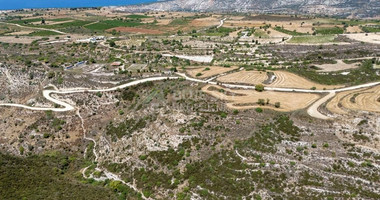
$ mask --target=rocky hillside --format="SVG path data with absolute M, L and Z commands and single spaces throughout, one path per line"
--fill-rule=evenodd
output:
M 272 13 L 282 13 L 286 14 L 293 13 L 316 14 L 363 18 L 370 17 L 375 17 L 380 15 L 380 1 L 376 0 L 173 0 L 171 1 L 167 1 L 143 5 L 139 5 L 123 7 L 116 7 L 115 10 L 132 12 L 149 11 L 195 11 L 236 12 L 249 12 Z

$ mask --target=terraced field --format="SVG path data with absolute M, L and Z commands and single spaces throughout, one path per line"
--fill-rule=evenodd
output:
M 208 66 L 204 67 L 192 69 L 187 70 L 187 72 L 190 76 L 195 77 L 202 78 L 206 78 L 211 77 L 216 75 L 221 74 L 237 69 L 237 67 L 225 67 L 211 66 L 207 67 Z
M 339 93 L 329 102 L 326 106 L 328 110 L 334 113 L 341 114 L 347 114 L 350 110 L 357 111 L 361 111 L 380 112 L 380 86 L 379 86 L 368 89 L 364 89 L 360 90 L 350 91 Z
M 229 74 L 225 76 L 219 77 L 217 80 L 221 82 L 230 83 L 237 83 L 248 84 L 253 85 L 260 84 L 268 78 L 266 72 L 254 71 L 240 71 L 238 72 Z
M 271 84 L 264 84 L 265 86 L 272 87 L 293 88 L 304 89 L 308 89 L 313 88 L 322 90 L 323 89 L 332 89 L 342 87 L 341 85 L 326 85 L 318 84 L 292 73 L 284 71 L 271 71 L 275 74 L 276 78 Z M 261 84 L 269 78 L 266 72 L 254 71 L 241 71 L 227 75 L 216 79 L 221 82 L 234 83 L 246 84 L 250 85 Z
M 227 107 L 234 109 L 242 109 L 263 108 L 275 110 L 279 111 L 284 112 L 292 111 L 302 109 L 307 107 L 317 100 L 320 96 L 317 94 L 299 93 L 277 92 L 270 91 L 258 92 L 254 90 L 230 89 L 224 88 L 217 86 L 208 85 L 204 87 L 203 86 L 202 91 L 226 102 Z M 259 105 L 258 103 L 259 99 L 263 99 L 265 101 L 265 105 Z M 280 103 L 280 107 L 276 107 L 275 105 L 276 101 Z

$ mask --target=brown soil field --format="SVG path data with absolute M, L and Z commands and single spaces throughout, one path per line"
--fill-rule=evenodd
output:
M 284 71 L 272 71 L 276 75 L 276 79 L 271 84 L 265 85 L 271 87 L 290 88 L 309 89 L 316 86 L 316 89 L 331 89 L 343 87 L 339 85 L 326 85 L 318 84 L 292 73 Z M 241 71 L 234 73 L 223 76 L 217 79 L 218 81 L 232 83 L 250 84 L 251 85 L 260 84 L 268 78 L 266 72 L 252 71 Z
M 206 78 L 211 77 L 216 75 L 221 74 L 237 69 L 239 67 L 232 67 L 226 68 L 228 67 L 210 66 L 203 66 L 199 68 L 189 69 L 186 71 L 190 76 L 198 78 Z M 195 76 L 199 73 L 203 74 L 200 76 Z M 205 70 L 205 68 L 210 68 L 210 70 Z
M 119 32 L 129 33 L 133 33 L 148 34 L 163 34 L 164 32 L 158 30 L 146 29 L 142 28 L 128 27 L 117 27 L 115 28 L 114 28 L 106 30 L 106 31 L 111 32 L 113 30 L 115 30 Z
M 260 84 L 268 78 L 266 72 L 252 71 L 241 71 L 237 72 L 223 76 L 218 78 L 217 81 L 229 83 L 240 83 L 256 85 L 254 84 Z
M 360 63 L 355 63 L 347 64 L 345 63 L 341 60 L 337 60 L 337 63 L 335 64 L 331 64 L 315 65 L 316 66 L 319 68 L 323 69 L 322 70 L 317 70 L 323 72 L 342 71 L 340 70 L 354 69 L 359 67 L 358 64 Z
M 359 26 L 350 26 L 346 28 L 346 32 L 349 33 L 362 33 L 363 32 Z
M 220 24 L 220 19 L 213 17 L 208 17 L 204 18 L 194 19 L 190 24 L 191 26 L 200 27 L 216 26 Z
M 280 22 L 285 21 L 285 22 L 294 21 L 305 21 L 309 20 L 308 18 L 298 17 L 294 17 L 287 15 L 252 15 L 244 18 L 245 20 L 262 21 Z
M 270 32 L 269 36 L 272 37 L 288 37 L 290 36 L 286 34 L 275 30 L 271 28 L 267 30 L 271 31 Z
M 238 37 L 238 33 L 242 30 L 237 30 L 239 31 L 230 32 L 229 35 L 231 37 Z
M 169 23 L 173 20 L 169 19 L 157 19 L 157 23 L 158 21 L 157 25 L 166 25 L 171 24 Z
M 326 105 L 327 109 L 334 113 L 341 114 L 346 114 L 348 110 L 361 111 L 380 112 L 380 85 L 372 88 L 352 91 L 343 92 L 338 94 Z
M 264 108 L 285 112 L 297 110 L 302 109 L 307 107 L 321 97 L 317 94 L 299 93 L 277 92 L 270 91 L 258 92 L 254 90 L 231 89 L 225 88 L 218 86 L 207 85 L 201 89 L 202 91 L 226 102 L 227 107 L 234 109 L 251 109 L 259 107 Z M 264 106 L 258 105 L 257 102 L 260 99 L 264 99 L 266 102 L 269 98 L 269 103 Z M 274 104 L 279 101 L 281 105 L 280 108 L 275 108 Z M 225 91 L 223 92 L 219 91 L 222 89 Z
M 308 89 L 315 87 L 320 90 L 325 88 L 328 89 L 332 89 L 342 87 L 344 86 L 339 85 L 324 85 L 313 82 L 295 74 L 289 72 L 283 71 L 274 71 L 276 78 L 277 76 L 276 80 L 271 84 L 267 86 L 274 87 L 297 88 Z
M 279 21 L 259 21 L 239 20 L 226 20 L 223 26 L 226 27 L 234 28 L 239 27 L 258 27 L 263 26 L 267 24 L 271 24 L 271 27 L 279 26 L 291 31 L 296 30 L 297 32 L 306 33 L 311 33 L 313 32 L 312 27 L 313 27 L 311 22 L 306 21 L 301 25 L 302 21 L 293 21 L 289 22 Z

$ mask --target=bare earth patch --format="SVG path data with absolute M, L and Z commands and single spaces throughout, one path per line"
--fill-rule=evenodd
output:
M 27 35 L 35 31 L 32 30 L 25 30 L 23 31 L 13 32 L 5 35 L 10 35 L 14 36 L 19 35 Z
M 21 37 L 17 38 L 13 36 L 0 36 L 0 42 L 7 43 L 14 43 L 29 44 L 33 42 L 34 40 L 41 39 L 41 37 Z
M 363 32 L 359 26 L 349 26 L 346 28 L 346 32 L 349 33 L 362 33 Z
M 353 63 L 347 64 L 345 63 L 341 60 L 337 60 L 337 63 L 335 64 L 331 64 L 315 65 L 317 67 L 323 69 L 318 71 L 324 72 L 341 71 L 341 70 L 354 69 L 359 67 L 358 64 L 359 63 Z
M 355 34 L 346 34 L 344 35 L 350 39 L 359 41 L 364 42 L 378 44 L 380 44 L 380 33 L 367 33 L 369 34 L 363 33 L 359 33 Z
M 208 17 L 204 18 L 194 19 L 190 24 L 191 26 L 200 27 L 216 26 L 220 24 L 220 19 L 218 19 L 214 17 Z
M 201 66 L 203 67 L 187 70 L 187 72 L 190 76 L 200 78 L 206 78 L 211 77 L 216 75 L 221 74 L 237 69 L 239 67 L 227 67 L 209 66 Z M 199 73 L 203 75 L 197 76 L 197 75 Z M 210 70 L 207 70 L 208 69 Z
M 227 107 L 234 109 L 251 109 L 259 107 L 264 108 L 285 112 L 297 110 L 302 109 L 307 107 L 317 100 L 320 96 L 317 94 L 300 93 L 278 92 L 269 91 L 259 92 L 252 90 L 232 89 L 224 88 L 217 86 L 208 85 L 204 87 L 203 86 L 202 91 L 226 102 Z M 265 104 L 269 98 L 269 104 L 261 105 L 257 104 L 259 99 L 265 99 Z M 273 105 L 277 102 L 280 102 L 280 106 L 281 107 L 277 108 Z

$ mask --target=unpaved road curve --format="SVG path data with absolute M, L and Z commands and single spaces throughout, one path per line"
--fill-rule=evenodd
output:
M 317 93 L 321 94 L 326 93 L 330 93 L 324 97 L 323 97 L 315 102 L 308 108 L 307 113 L 311 116 L 315 118 L 324 119 L 324 120 L 331 119 L 331 117 L 325 115 L 319 112 L 318 109 L 322 104 L 326 102 L 333 97 L 334 97 L 337 92 L 341 92 L 346 91 L 359 89 L 363 88 L 372 87 L 380 84 L 380 82 L 375 82 L 371 83 L 368 83 L 355 86 L 331 90 L 319 90 L 301 89 L 287 88 L 265 87 L 264 89 L 269 91 L 288 92 L 292 92 L 313 93 Z M 183 73 L 176 73 L 179 75 L 190 81 L 205 83 L 211 84 L 216 86 L 219 82 L 212 81 L 208 81 L 192 78 Z M 251 89 L 255 89 L 255 85 L 249 85 L 229 84 L 219 83 L 219 85 L 221 85 L 230 88 Z
M 6 103 L 0 103 L 0 106 L 4 106 L 17 107 L 38 111 L 48 111 L 50 110 L 56 112 L 64 112 L 68 111 L 75 110 L 74 106 L 60 100 L 51 97 L 51 94 L 71 94 L 75 93 L 92 92 L 104 92 L 113 91 L 136 85 L 147 82 L 164 80 L 171 79 L 178 79 L 178 77 L 150 77 L 152 78 L 147 78 L 130 82 L 122 85 L 110 88 L 104 89 L 94 89 L 78 88 L 63 90 L 44 90 L 43 92 L 43 96 L 48 100 L 54 103 L 63 107 L 64 108 L 54 108 L 36 107 L 28 106 L 20 104 Z
M 50 31 L 65 35 L 67 34 L 67 33 L 53 29 L 42 28 L 36 27 L 32 27 L 24 26 L 17 24 L 12 23 L 0 22 L 0 23 L 5 24 L 12 25 L 22 28 L 32 29 L 39 30 Z
M 152 78 L 147 78 L 130 82 L 122 85 L 106 89 L 90 89 L 82 88 L 62 90 L 43 90 L 43 96 L 50 101 L 54 103 L 63 107 L 64 108 L 53 108 L 33 107 L 20 104 L 4 103 L 0 104 L 0 106 L 5 106 L 18 107 L 32 110 L 41 111 L 46 111 L 50 110 L 56 112 L 63 112 L 70 111 L 75 109 L 72 105 L 57 99 L 51 97 L 51 94 L 67 94 L 89 92 L 102 92 L 113 91 L 140 84 L 145 82 L 165 80 L 168 79 L 178 79 L 178 77 L 150 77 Z M 310 116 L 321 119 L 329 119 L 331 118 L 323 114 L 318 111 L 318 107 L 327 101 L 334 96 L 336 92 L 346 91 L 375 86 L 380 84 L 380 82 L 376 82 L 372 83 L 368 83 L 360 85 L 343 88 L 332 90 L 315 90 L 303 89 L 285 88 L 265 87 L 265 90 L 283 92 L 292 92 L 313 93 L 317 93 L 321 94 L 325 93 L 329 93 L 328 95 L 316 101 L 313 105 L 309 107 L 307 111 Z M 175 73 L 178 75 L 190 81 L 210 84 L 215 85 L 219 82 L 212 81 L 208 81 L 192 78 L 183 73 Z M 221 83 L 220 85 L 231 88 L 251 89 L 255 89 L 255 86 L 250 85 L 228 84 Z
M 334 97 L 336 93 L 334 92 L 330 92 L 329 94 L 318 100 L 308 108 L 307 113 L 311 116 L 317 118 L 326 120 L 331 118 L 319 112 L 318 109 L 321 105 L 330 99 Z

